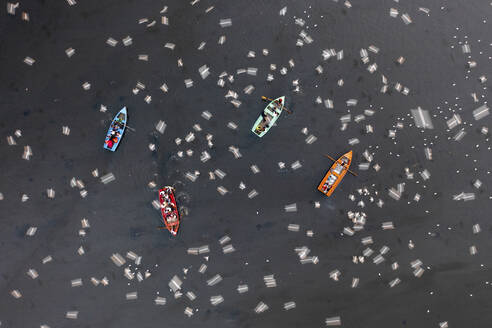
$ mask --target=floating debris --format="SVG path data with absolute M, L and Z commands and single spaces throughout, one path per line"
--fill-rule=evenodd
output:
M 223 253 L 226 254 L 231 253 L 235 251 L 235 248 L 231 245 L 227 245 L 223 247 Z
M 22 158 L 26 160 L 30 160 L 31 156 L 33 156 L 33 153 L 31 147 L 28 145 L 27 144 L 24 148 L 24 152 L 22 156 Z
M 126 293 L 126 300 L 135 300 L 139 297 L 138 296 L 137 292 L 129 292 L 131 293 Z
M 22 295 L 19 290 L 13 290 L 12 289 L 11 294 L 14 298 L 18 299 L 22 297 Z
M 203 264 L 202 263 L 198 271 L 199 273 L 203 274 L 205 273 L 207 269 L 207 265 Z
M 112 256 L 110 258 L 116 266 L 120 267 L 126 263 L 126 260 L 118 253 L 114 253 L 116 254 L 112 254 Z
M 156 125 L 156 129 L 160 134 L 164 134 L 164 130 L 165 131 L 167 125 L 166 124 L 164 121 L 160 120 Z
M 217 186 L 217 190 L 223 197 L 227 192 L 228 194 L 228 190 L 225 187 L 221 186 L 219 186 L 218 188 Z
M 254 310 L 256 313 L 260 313 L 264 312 L 269 309 L 268 305 L 267 305 L 264 303 L 260 301 L 257 306 L 256 306 Z
M 301 163 L 297 160 L 297 161 L 291 164 L 291 168 L 294 170 L 296 170 L 302 167 Z
M 129 36 L 128 36 L 123 39 L 122 40 L 122 41 L 124 45 L 124 46 L 128 46 L 132 45 L 133 41 L 131 37 Z
M 490 108 L 485 105 L 482 105 L 473 111 L 473 115 L 475 120 L 479 120 L 489 115 L 490 114 L 489 109 Z
M 19 6 L 19 4 L 18 2 L 14 4 L 15 3 L 7 2 L 7 13 L 11 15 L 15 15 L 16 14 L 16 10 Z
M 55 190 L 51 188 L 49 188 L 48 190 L 47 188 L 46 194 L 47 192 L 47 197 L 51 199 L 54 199 L 55 197 Z
M 416 108 L 418 109 L 413 109 L 412 108 L 411 113 L 413 117 L 417 128 L 423 128 L 432 129 L 434 128 L 429 114 L 427 110 L 424 110 L 420 107 Z
M 400 283 L 402 281 L 398 278 L 396 278 L 394 279 L 389 282 L 389 286 L 390 288 L 394 287 Z
M 288 230 L 290 231 L 297 232 L 300 230 L 300 226 L 297 224 L 289 224 L 288 226 Z
M 71 287 L 79 287 L 83 285 L 82 280 L 83 279 L 79 278 L 77 279 L 71 280 Z
M 326 326 L 341 326 L 341 319 L 338 315 L 337 317 L 334 317 L 326 318 L 325 321 Z
M 288 302 L 284 303 L 284 310 L 288 311 L 289 310 L 294 309 L 296 307 L 296 303 L 293 301 Z
M 66 318 L 68 319 L 72 319 L 74 320 L 78 318 L 78 313 L 80 312 L 76 311 L 70 311 L 66 312 Z
M 219 21 L 219 25 L 223 28 L 225 27 L 229 27 L 232 26 L 232 19 L 228 18 L 229 19 L 222 19 Z
M 249 288 L 248 289 L 248 285 L 244 284 L 242 285 L 238 285 L 237 290 L 239 294 L 240 292 L 240 294 L 248 292 Z
M 174 275 L 172 279 L 170 281 L 168 285 L 170 287 L 173 292 L 175 292 L 181 289 L 182 282 L 179 278 L 178 276 Z
M 26 57 L 25 56 L 24 63 L 30 66 L 32 66 L 36 61 L 36 60 L 30 57 Z
M 407 25 L 412 23 L 412 20 L 410 16 L 406 13 L 404 14 L 402 14 L 401 17 L 404 23 Z
M 38 278 L 39 274 L 38 273 L 35 269 L 30 269 L 27 271 L 27 275 L 32 278 L 30 279 L 34 279 Z
M 186 307 L 184 313 L 185 314 L 189 317 L 191 317 L 194 313 L 192 308 L 188 307 Z
M 37 227 L 29 227 L 27 231 L 26 232 L 26 236 L 32 237 L 33 236 L 34 236 L 37 231 Z
M 118 43 L 118 41 L 111 37 L 110 37 L 106 40 L 106 44 L 107 44 L 112 47 L 115 47 Z
M 277 286 L 276 281 L 274 277 L 274 275 L 266 275 L 268 276 L 264 276 L 264 280 L 266 287 L 271 288 L 275 287 Z
M 100 179 L 103 184 L 107 184 L 115 180 L 116 179 L 114 175 L 112 174 L 114 173 L 109 173 L 105 175 L 100 178 Z
M 218 296 L 211 296 L 210 299 L 210 303 L 214 306 L 215 306 L 223 302 L 224 300 L 224 298 L 220 295 L 216 295 Z
M 390 230 L 394 229 L 394 227 L 393 222 L 389 221 L 387 222 L 383 222 L 382 225 L 382 229 L 385 230 Z
M 285 205 L 284 210 L 285 208 L 285 212 L 296 212 L 297 210 L 297 205 L 298 204 L 295 203 L 291 204 Z

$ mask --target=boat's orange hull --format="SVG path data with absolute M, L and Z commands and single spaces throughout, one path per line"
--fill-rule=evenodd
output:
M 350 151 L 343 155 L 335 162 L 333 164 L 320 183 L 317 189 L 324 194 L 329 197 L 335 190 L 349 169 L 350 165 L 352 161 L 352 151 Z M 346 158 L 347 163 L 343 165 L 343 169 L 338 174 L 336 171 L 337 166 L 341 165 L 343 158 Z M 332 174 L 336 179 L 328 188 L 325 184 Z

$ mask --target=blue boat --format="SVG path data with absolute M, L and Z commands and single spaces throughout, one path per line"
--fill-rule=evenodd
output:
M 127 112 L 126 107 L 123 107 L 118 113 L 113 120 L 108 130 L 103 147 L 106 149 L 114 152 L 118 146 L 120 142 L 126 127 L 127 121 Z

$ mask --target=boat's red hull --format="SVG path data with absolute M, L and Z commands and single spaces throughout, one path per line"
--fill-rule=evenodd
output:
M 159 201 L 161 205 L 161 212 L 164 223 L 166 227 L 172 235 L 177 235 L 180 223 L 180 219 L 178 210 L 176 200 L 174 193 L 174 188 L 170 187 L 165 187 L 159 190 Z M 169 199 L 168 203 L 172 204 L 172 210 L 166 213 L 165 202 L 166 202 L 165 197 L 162 193 L 167 193 Z M 173 220 L 173 215 L 175 216 L 175 220 Z

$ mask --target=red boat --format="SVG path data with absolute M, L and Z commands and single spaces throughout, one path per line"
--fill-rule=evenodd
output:
M 164 223 L 166 227 L 172 235 L 177 235 L 178 230 L 180 222 L 179 214 L 175 197 L 174 192 L 174 187 L 167 186 L 159 190 L 159 199 L 161 207 L 161 212 L 163 219 Z

